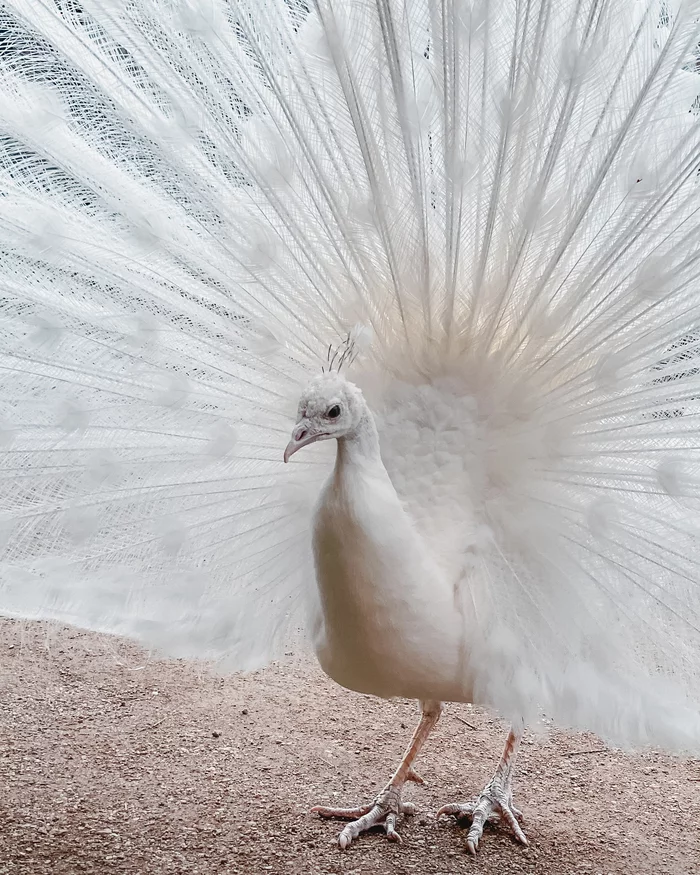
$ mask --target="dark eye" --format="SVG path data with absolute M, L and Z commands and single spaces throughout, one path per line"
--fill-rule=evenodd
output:
M 341 410 L 340 405 L 335 405 L 329 409 L 327 413 L 328 418 L 334 419 L 340 416 Z

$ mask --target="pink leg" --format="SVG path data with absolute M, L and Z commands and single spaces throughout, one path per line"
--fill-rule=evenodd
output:
M 403 814 L 409 815 L 414 813 L 414 805 L 402 801 L 402 790 L 406 781 L 423 782 L 413 768 L 413 764 L 422 746 L 439 719 L 442 709 L 441 702 L 421 702 L 422 714 L 420 722 L 398 767 L 387 785 L 372 803 L 354 808 L 335 808 L 316 806 L 311 811 L 327 818 L 343 818 L 353 820 L 340 833 L 338 841 L 341 848 L 345 849 L 363 832 L 377 825 L 383 825 L 388 839 L 400 843 L 401 838 L 395 827 L 398 817 Z
M 471 822 L 467 838 L 467 849 L 474 856 L 487 821 L 497 822 L 504 821 L 509 825 L 517 840 L 527 846 L 528 841 L 518 821 L 522 818 L 522 813 L 513 805 L 512 784 L 512 776 L 515 760 L 522 733 L 511 728 L 502 755 L 492 779 L 476 800 L 466 803 L 456 803 L 445 805 L 438 811 L 437 816 L 451 815 L 459 819 L 468 818 Z

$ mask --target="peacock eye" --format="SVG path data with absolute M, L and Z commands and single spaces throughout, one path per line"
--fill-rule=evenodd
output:
M 334 405 L 328 410 L 327 415 L 328 418 L 334 419 L 340 416 L 341 410 L 340 405 Z

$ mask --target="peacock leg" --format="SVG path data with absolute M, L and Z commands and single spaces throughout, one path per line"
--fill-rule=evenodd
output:
M 375 826 L 382 825 L 389 840 L 401 843 L 401 838 L 395 827 L 399 816 L 413 814 L 415 810 L 413 805 L 402 801 L 403 786 L 408 781 L 423 782 L 413 768 L 413 764 L 422 746 L 439 719 L 442 709 L 442 703 L 433 701 L 421 702 L 422 714 L 420 722 L 398 767 L 389 782 L 372 803 L 355 808 L 334 808 L 319 806 L 313 807 L 312 812 L 327 818 L 340 818 L 353 820 L 339 833 L 338 842 L 342 850 L 363 832 Z
M 505 821 L 511 828 L 517 840 L 527 846 L 528 841 L 518 821 L 522 818 L 522 813 L 513 805 L 512 784 L 512 776 L 515 760 L 522 733 L 511 728 L 500 760 L 492 779 L 483 791 L 474 801 L 466 803 L 454 803 L 443 806 L 437 813 L 438 818 L 443 814 L 455 816 L 459 820 L 465 818 L 472 822 L 467 836 L 467 849 L 474 856 L 486 822 L 498 822 Z

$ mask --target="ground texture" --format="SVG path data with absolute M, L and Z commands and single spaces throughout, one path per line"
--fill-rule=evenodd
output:
M 700 765 L 652 753 L 632 757 L 606 750 L 596 738 L 557 733 L 526 737 L 516 779 L 516 802 L 524 811 L 531 848 L 524 849 L 498 828 L 487 828 L 476 862 L 464 853 L 465 830 L 447 819 L 437 822 L 433 813 L 442 803 L 470 798 L 489 778 L 503 743 L 505 727 L 485 712 L 464 706 L 449 706 L 417 765 L 427 784 L 407 790 L 419 812 L 400 826 L 403 845 L 388 844 L 379 832 L 363 837 L 342 853 L 334 841 L 340 827 L 307 814 L 313 803 L 350 804 L 371 799 L 394 768 L 418 717 L 415 702 L 385 702 L 347 692 L 328 681 L 312 663 L 298 660 L 251 675 L 221 678 L 185 663 L 156 661 L 128 643 L 66 630 L 3 621 L 0 632 L 0 875 L 223 873 L 330 875 L 449 875 L 456 872 L 513 875 L 683 875 L 700 874 Z

